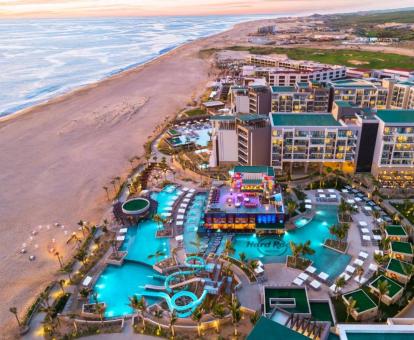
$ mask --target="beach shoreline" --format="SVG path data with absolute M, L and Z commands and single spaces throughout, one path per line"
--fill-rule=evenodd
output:
M 8 338 L 15 326 L 9 307 L 16 306 L 21 316 L 32 301 L 56 275 L 59 268 L 56 258 L 46 250 L 53 238 L 60 247 L 59 252 L 68 259 L 74 249 L 65 245 L 67 237 L 64 232 L 53 227 L 55 221 L 65 225 L 65 231 L 69 233 L 78 229 L 77 222 L 81 219 L 98 223 L 110 207 L 103 186 L 110 186 L 110 182 L 116 175 L 124 178 L 130 171 L 129 159 L 134 156 L 142 156 L 144 152 L 143 146 L 159 124 L 174 117 L 185 107 L 205 92 L 207 83 L 215 77 L 212 71 L 212 57 L 200 58 L 199 51 L 203 49 L 246 43 L 246 35 L 268 19 L 235 24 L 231 29 L 184 44 L 146 63 L 70 92 L 0 119 L 0 165 L 2 163 L 0 201 L 0 229 L 4 246 L 0 252 L 0 284 L 3 288 L 0 293 L 3 303 L 0 309 L 0 334 Z M 19 254 L 23 243 L 27 244 L 28 254 Z M 28 255 L 36 255 L 36 261 L 29 262 Z M 36 236 L 30 235 L 36 229 Z

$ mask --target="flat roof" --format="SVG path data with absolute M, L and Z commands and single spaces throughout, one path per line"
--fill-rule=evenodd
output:
M 376 114 L 378 118 L 382 120 L 385 123 L 393 123 L 410 124 L 410 123 L 414 124 L 414 110 L 404 110 L 397 109 L 393 110 L 378 110 Z
M 206 107 L 223 106 L 225 104 L 221 101 L 208 101 L 203 103 L 203 105 Z
M 214 116 L 212 116 L 211 115 L 210 120 L 235 120 L 236 118 L 235 116 L 229 115 L 218 115 Z
M 235 166 L 234 168 L 234 172 L 245 173 L 263 173 L 269 176 L 274 176 L 274 170 L 272 167 L 266 166 Z
M 354 87 L 363 88 L 375 88 L 376 86 L 371 82 L 361 79 L 357 79 L 351 78 L 353 79 L 345 79 L 333 81 L 330 82 L 331 85 L 335 87 L 343 87 L 356 88 Z
M 386 226 L 385 229 L 386 233 L 391 236 L 407 236 L 407 234 L 404 228 L 400 225 L 388 225 L 390 226 Z
M 392 298 L 400 292 L 403 288 L 402 286 L 397 283 L 393 280 L 383 275 L 378 276 L 373 282 L 370 283 L 370 286 L 377 288 L 379 283 L 383 281 L 387 281 L 388 283 L 388 294 L 385 295 L 390 296 L 388 297 Z
M 352 297 L 355 302 L 356 300 L 355 310 L 359 313 L 375 308 L 377 306 L 373 300 L 369 297 L 367 293 L 365 293 L 362 289 L 358 289 L 358 290 L 353 291 L 343 295 L 343 296 L 348 302 L 351 297 Z
M 250 333 L 247 337 L 247 340 L 262 340 L 268 338 L 272 334 L 276 336 L 281 339 L 298 340 L 304 340 L 309 338 L 289 328 L 267 318 L 262 315 Z
M 296 313 L 307 314 L 311 312 L 307 293 L 305 288 L 299 287 L 264 287 L 264 293 L 265 313 L 271 313 L 274 307 L 270 307 L 270 299 L 274 298 L 283 299 L 295 299 L 296 307 L 282 306 L 278 306 L 281 308 L 292 313 Z
M 247 121 L 245 122 L 260 120 L 267 120 L 268 118 L 267 116 L 258 114 L 240 114 L 236 116 L 237 119 L 241 121 Z
M 271 92 L 274 93 L 281 93 L 296 92 L 295 87 L 291 86 L 272 86 L 271 88 Z
M 329 126 L 335 127 L 342 126 L 330 113 L 326 114 L 320 114 L 308 113 L 304 114 L 296 113 L 292 114 L 280 113 L 271 113 L 271 121 L 274 126 L 314 126 L 319 127 L 326 126 L 331 127 Z
M 387 271 L 388 270 L 395 272 L 399 274 L 407 276 L 404 269 L 409 267 L 411 266 L 412 268 L 412 264 L 402 261 L 393 258 L 392 257 L 388 263 L 387 267 Z
M 338 101 L 334 101 L 334 102 L 337 106 L 342 107 L 352 108 L 353 106 L 349 101 L 337 100 Z
M 413 253 L 413 251 L 411 243 L 409 242 L 392 241 L 390 244 L 390 247 L 393 252 L 403 253 L 404 254 L 408 254 L 412 255 Z

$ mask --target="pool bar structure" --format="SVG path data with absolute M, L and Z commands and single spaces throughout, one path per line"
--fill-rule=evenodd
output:
M 126 201 L 122 206 L 122 211 L 124 214 L 137 216 L 142 215 L 148 211 L 150 207 L 150 203 L 148 199 L 139 197 L 140 198 L 133 198 L 129 200 Z

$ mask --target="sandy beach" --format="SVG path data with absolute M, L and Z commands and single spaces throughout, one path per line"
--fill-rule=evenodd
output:
M 200 58 L 198 50 L 246 42 L 247 33 L 257 27 L 260 22 L 251 22 L 236 26 L 231 30 L 184 45 L 153 61 L 137 68 L 73 92 L 0 121 L 0 217 L 0 231 L 3 238 L 0 253 L 0 299 L 2 303 L 0 309 L 0 333 L 4 337 L 11 336 L 10 329 L 16 324 L 8 308 L 15 305 L 22 313 L 35 297 L 56 274 L 58 267 L 57 259 L 47 252 L 46 246 L 54 237 L 62 246 L 61 252 L 68 256 L 71 249 L 63 245 L 67 236 L 52 224 L 57 221 L 65 225 L 66 235 L 77 228 L 77 222 L 81 219 L 98 223 L 110 206 L 102 186 L 111 187 L 110 180 L 116 176 L 125 176 L 130 168 L 129 159 L 134 156 L 143 154 L 143 145 L 156 126 L 167 118 L 171 118 L 194 98 L 202 94 L 209 79 L 211 60 Z M 28 254 L 18 254 L 23 242 L 27 244 Z M 27 259 L 31 253 L 38 258 L 33 263 Z M 32 230 L 37 230 L 37 235 L 30 238 Z

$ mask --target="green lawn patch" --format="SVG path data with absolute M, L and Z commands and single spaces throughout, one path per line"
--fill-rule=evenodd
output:
M 205 115 L 207 113 L 205 109 L 199 108 L 195 108 L 197 109 L 190 109 L 192 110 L 185 111 L 185 114 L 190 117 L 195 116 L 201 115 Z
M 285 54 L 290 58 L 296 60 L 310 60 L 328 64 L 343 65 L 351 67 L 355 67 L 355 61 L 362 62 L 364 68 L 380 69 L 385 68 L 398 68 L 402 65 L 408 69 L 414 68 L 414 57 L 412 57 L 396 54 L 365 51 L 345 49 L 335 50 L 331 49 L 331 50 L 311 48 L 294 48 L 272 47 L 259 47 L 237 46 L 232 46 L 225 49 L 240 51 L 247 51 L 253 54 L 260 54 L 264 55 L 273 54 Z
M 311 313 L 312 315 L 312 319 L 319 321 L 330 321 L 333 325 L 334 323 L 333 318 L 331 312 L 330 306 L 328 302 L 310 302 Z
M 381 275 L 375 279 L 370 285 L 377 289 L 379 282 L 386 281 L 388 282 L 388 291 L 390 291 L 386 295 L 392 298 L 404 288 L 393 280 L 383 275 Z
M 361 289 L 360 289 L 353 291 L 343 295 L 343 296 L 348 302 L 351 297 L 355 302 L 356 300 L 356 304 L 355 309 L 360 313 L 374 308 L 377 306 L 374 301 L 370 298 L 368 294 Z

